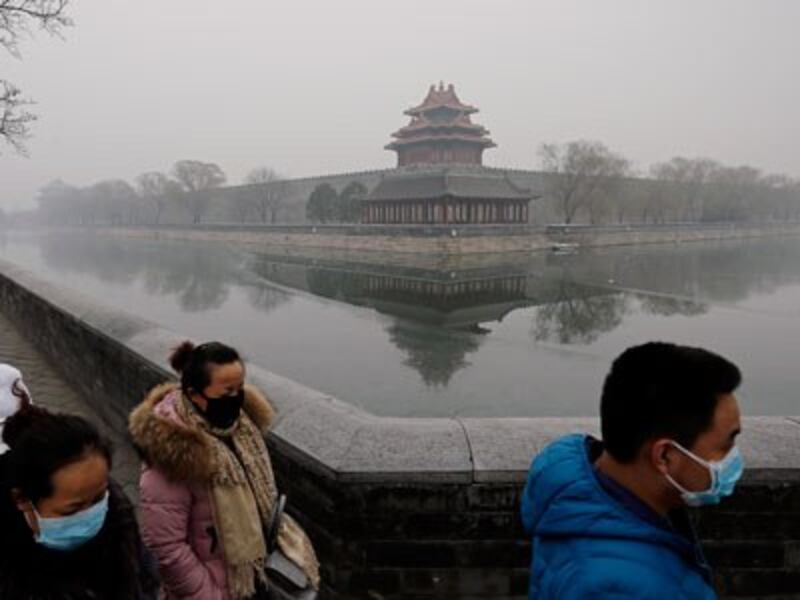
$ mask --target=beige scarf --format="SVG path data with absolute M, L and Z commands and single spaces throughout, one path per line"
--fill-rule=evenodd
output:
M 264 534 L 278 496 L 270 459 L 263 436 L 251 419 L 244 412 L 231 428 L 223 430 L 212 427 L 197 411 L 189 399 L 184 394 L 178 405 L 178 412 L 182 419 L 205 435 L 214 455 L 214 474 L 210 483 L 210 497 L 215 522 L 226 563 L 228 590 L 232 600 L 243 600 L 254 596 L 257 579 L 266 583 L 264 572 L 267 555 Z M 279 547 L 289 559 L 304 571 L 316 590 L 319 584 L 319 564 L 310 541 L 300 526 L 288 515 L 284 514 L 278 536 Z M 236 450 L 235 456 L 223 439 L 227 440 Z

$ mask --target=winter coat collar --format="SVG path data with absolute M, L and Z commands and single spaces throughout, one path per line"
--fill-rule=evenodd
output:
M 205 434 L 183 422 L 175 408 L 181 396 L 180 388 L 172 382 L 155 387 L 131 414 L 129 420 L 129 430 L 134 443 L 148 463 L 159 468 L 169 478 L 175 481 L 202 483 L 208 482 L 214 473 L 213 454 Z M 273 422 L 275 413 L 268 399 L 255 387 L 246 384 L 243 411 L 264 434 Z

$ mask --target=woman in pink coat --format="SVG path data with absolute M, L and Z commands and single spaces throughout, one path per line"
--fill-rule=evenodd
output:
M 145 461 L 140 483 L 142 531 L 145 543 L 158 559 L 160 572 L 167 597 L 176 600 L 241 600 L 261 597 L 269 585 L 264 569 L 267 556 L 264 534 L 272 516 L 277 494 L 271 464 L 263 436 L 273 420 L 274 412 L 266 398 L 255 388 L 244 384 L 245 367 L 236 350 L 216 341 L 196 346 L 187 341 L 173 352 L 169 362 L 181 377 L 180 384 L 164 384 L 154 389 L 130 416 L 130 432 Z M 278 546 L 288 558 L 303 570 L 316 589 L 319 582 L 318 565 L 314 550 L 303 530 L 285 514 L 278 535 Z

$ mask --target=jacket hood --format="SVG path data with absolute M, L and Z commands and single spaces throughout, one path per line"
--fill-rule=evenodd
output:
M 548 537 L 618 539 L 633 540 L 672 547 L 679 553 L 690 556 L 694 553 L 692 544 L 677 533 L 657 526 L 642 519 L 610 496 L 598 482 L 588 455 L 588 445 L 593 438 L 586 435 L 570 435 L 555 441 L 537 456 L 532 467 L 524 494 L 522 517 L 526 530 L 533 535 Z
M 158 467 L 172 480 L 199 483 L 209 482 L 214 473 L 213 452 L 204 434 L 184 423 L 175 410 L 175 406 L 182 393 L 176 383 L 169 383 L 158 386 L 149 392 L 142 403 L 132 411 L 129 420 L 129 429 L 133 442 L 148 463 Z M 264 434 L 274 421 L 275 411 L 267 398 L 256 387 L 245 385 L 243 411 Z

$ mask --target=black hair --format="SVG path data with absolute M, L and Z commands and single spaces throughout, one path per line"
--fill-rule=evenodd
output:
M 242 362 L 240 355 L 235 349 L 220 342 L 208 342 L 196 346 L 190 341 L 185 341 L 175 348 L 169 358 L 170 365 L 180 375 L 182 391 L 188 394 L 191 390 L 200 393 L 211 383 L 211 372 L 210 365 L 225 365 L 237 362 Z
M 104 457 L 111 469 L 112 444 L 92 424 L 79 416 L 50 412 L 38 406 L 28 405 L 7 419 L 2 434 L 3 440 L 10 448 L 7 458 L 8 469 L 7 474 L 10 487 L 19 489 L 27 500 L 34 502 L 53 494 L 52 475 L 63 467 L 81 460 L 88 454 L 95 452 Z
M 710 429 L 720 396 L 731 393 L 741 384 L 741 372 L 735 365 L 723 357 L 703 349 L 661 342 L 652 342 L 627 349 L 614 362 L 604 384 L 601 401 L 601 427 L 605 447 L 612 457 L 621 462 L 632 462 L 645 442 L 658 437 L 670 437 L 686 448 L 691 448 L 699 436 Z

